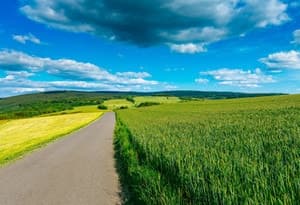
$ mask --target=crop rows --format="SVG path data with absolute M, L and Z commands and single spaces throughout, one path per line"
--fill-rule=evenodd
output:
M 119 167 L 122 174 L 123 183 L 127 183 L 127 189 L 128 202 L 139 204 L 297 204 L 300 197 L 300 96 L 279 96 L 262 98 L 193 102 L 164 105 L 138 109 L 121 110 L 117 112 L 118 119 L 115 142 Z

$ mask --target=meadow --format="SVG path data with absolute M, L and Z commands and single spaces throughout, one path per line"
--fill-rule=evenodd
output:
M 175 103 L 180 102 L 180 99 L 178 97 L 164 96 L 141 96 L 137 97 L 134 97 L 135 104 L 137 104 L 137 105 L 144 102 L 155 102 L 163 104 L 166 103 Z
M 300 95 L 292 95 L 226 100 L 206 100 L 173 104 L 167 104 L 136 109 L 117 110 L 117 126 L 115 132 L 115 145 L 117 161 L 122 183 L 124 187 L 126 198 L 128 204 L 164 204 L 168 205 L 177 204 L 298 204 L 300 197 Z
M 140 96 L 136 97 L 129 97 L 122 99 L 113 99 L 105 100 L 102 104 L 108 108 L 108 110 L 113 110 L 123 108 L 129 108 L 138 107 L 140 104 L 145 103 L 156 103 L 161 104 L 176 103 L 181 101 L 178 97 L 156 96 Z
M 136 97 L 137 103 L 145 102 L 145 100 L 153 102 L 164 103 L 172 101 L 178 101 L 178 99 L 186 99 L 203 98 L 218 99 L 256 96 L 269 95 L 278 95 L 276 94 L 249 94 L 243 93 L 221 92 L 212 92 L 190 91 L 176 91 L 154 92 L 150 93 L 128 92 L 91 92 L 69 91 L 50 91 L 48 92 L 36 93 L 9 97 L 7 98 L 0 98 L 0 120 L 25 118 L 60 112 L 67 112 L 75 107 L 89 105 L 99 105 L 106 101 L 104 104 L 111 110 L 120 108 L 136 106 L 135 101 L 131 102 L 125 99 L 129 97 L 132 99 Z M 170 97 L 163 97 L 168 96 Z
M 97 112 L 101 111 L 99 112 L 104 112 L 103 110 L 99 110 L 97 106 L 98 105 L 84 105 L 86 106 L 81 106 L 75 107 L 71 109 L 66 110 L 52 113 L 40 115 L 41 116 L 48 116 L 63 115 L 67 114 L 84 113 L 93 113 Z
M 93 107 L 81 107 L 76 109 L 80 111 L 85 111 L 85 113 L 65 114 L 63 115 L 47 116 L 13 120 L 0 121 L 0 166 L 10 161 L 18 158 L 22 156 L 26 153 L 31 151 L 65 135 L 70 133 L 84 126 L 100 117 L 103 114 L 94 108 L 94 112 L 92 112 Z
M 112 99 L 104 101 L 103 105 L 104 105 L 110 110 L 112 110 L 117 109 L 121 107 L 125 107 L 129 108 L 134 106 L 135 105 L 131 102 L 125 99 Z

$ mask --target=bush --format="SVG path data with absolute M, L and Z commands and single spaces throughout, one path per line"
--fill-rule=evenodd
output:
M 146 107 L 151 106 L 158 105 L 161 103 L 155 102 L 143 102 L 139 104 L 135 107 L 139 107 L 137 108 L 142 107 Z
M 100 106 L 99 104 L 97 108 L 101 110 L 107 110 L 108 108 L 108 107 L 102 104 L 100 104 Z
M 131 96 L 129 96 L 125 99 L 130 102 L 135 103 L 135 101 L 133 97 Z

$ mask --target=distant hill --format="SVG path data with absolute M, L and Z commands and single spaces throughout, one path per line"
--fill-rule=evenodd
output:
M 264 96 L 277 95 L 281 95 L 274 93 L 255 93 L 251 94 L 247 93 L 223 92 L 190 91 L 173 91 L 151 92 L 129 92 L 107 91 L 92 92 L 70 91 L 49 91 L 51 92 L 46 92 L 31 94 L 22 95 L 5 98 L 0 98 L 0 119 L 16 118 L 20 118 L 34 116 L 42 114 L 66 110 L 71 109 L 75 106 L 88 105 L 94 105 L 101 104 L 104 100 L 116 98 L 125 98 L 129 96 L 174 96 L 179 97 L 182 99 L 205 98 L 208 99 L 220 99 L 250 97 Z
M 249 93 L 229 92 L 223 92 L 203 91 L 190 91 L 186 90 L 188 91 L 166 91 L 160 92 L 146 93 L 150 95 L 155 95 L 155 96 L 159 95 L 164 96 L 174 96 L 182 98 L 198 98 L 217 99 L 224 99 L 237 98 L 252 97 L 267 96 L 280 95 L 284 95 L 281 93 Z

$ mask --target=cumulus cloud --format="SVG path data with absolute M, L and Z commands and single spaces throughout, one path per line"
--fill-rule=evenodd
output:
M 117 72 L 116 74 L 117 76 L 126 77 L 140 78 L 144 78 L 151 77 L 151 75 L 149 73 L 145 72 Z
M 261 58 L 260 61 L 261 62 L 268 66 L 271 69 L 300 69 L 300 52 L 293 50 L 285 52 L 279 52 L 271 54 L 264 58 Z
M 191 54 L 196 53 L 203 52 L 205 51 L 205 47 L 204 49 L 203 45 L 199 45 L 191 43 L 187 43 L 189 44 L 171 44 L 170 46 L 171 50 L 176 52 L 183 53 L 187 53 Z
M 79 80 L 89 80 L 100 81 L 108 83 L 125 84 L 129 84 L 133 85 L 137 84 L 150 85 L 154 85 L 158 84 L 158 82 L 144 79 L 151 76 L 149 73 L 143 72 L 128 72 L 113 74 L 102 68 L 101 68 L 94 64 L 90 63 L 79 62 L 71 59 L 59 59 L 43 58 L 30 55 L 22 52 L 11 50 L 5 50 L 0 52 L 0 65 L 2 69 L 10 71 L 21 71 L 26 70 L 32 72 L 37 72 L 44 71 L 51 75 L 60 77 L 64 79 Z
M 43 58 L 30 55 L 22 52 L 11 50 L 0 51 L 0 65 L 4 67 L 7 70 L 25 70 L 23 69 L 29 70 L 33 72 L 41 71 L 42 70 L 47 72 L 50 74 L 64 77 L 68 78 L 97 79 L 97 80 L 104 79 L 112 79 L 115 77 L 106 71 L 102 69 L 97 66 L 90 63 L 84 63 L 69 59 L 59 59 L 55 60 L 50 58 Z
M 18 88 L 13 88 L 13 90 L 10 90 L 14 93 L 16 94 L 29 93 L 40 92 L 44 92 L 47 90 L 44 88 L 31 88 L 17 87 Z
M 25 71 L 16 72 L 12 72 L 8 71 L 6 76 L 4 78 L 0 78 L 0 82 L 3 89 L 9 89 L 15 93 L 14 88 L 18 93 L 22 91 L 27 92 L 39 91 L 68 89 L 91 90 L 95 90 L 99 89 L 104 90 L 116 90 L 120 88 L 125 87 L 124 85 L 117 85 L 105 83 L 97 82 L 78 81 L 74 80 L 49 81 L 35 81 L 28 79 L 28 77 L 34 75 Z
M 21 79 L 19 78 L 24 79 L 34 75 L 33 73 L 30 73 L 26 71 L 10 71 L 6 72 L 7 74 L 7 76 L 3 79 L 8 80 L 10 80 Z
M 17 94 L 25 92 L 34 92 L 34 91 L 38 92 L 45 91 L 45 83 L 41 82 L 35 82 L 28 79 L 29 77 L 34 75 L 35 74 L 25 71 L 6 71 L 6 76 L 0 79 L 1 86 L 1 90 L 0 95 L 3 95 L 2 91 L 3 92 L 5 93 L 5 96 L 10 93 Z
M 108 90 L 116 90 L 123 91 L 153 89 L 158 90 L 161 86 L 165 86 L 165 83 L 153 80 L 149 80 L 151 74 L 144 72 L 124 72 L 110 73 L 105 69 L 91 63 L 79 62 L 72 59 L 55 59 L 38 57 L 22 52 L 11 50 L 2 50 L 0 53 L 0 69 L 6 73 L 5 77 L 0 78 L 1 89 L 0 96 L 2 95 L 6 96 L 16 93 L 37 91 L 58 90 L 83 90 L 87 91 Z M 58 80 L 53 81 L 33 80 L 30 78 L 35 75 L 37 76 L 42 72 L 44 76 L 45 71 L 50 76 Z
M 202 75 L 209 76 L 213 78 L 215 80 L 221 85 L 235 86 L 242 87 L 246 87 L 251 88 L 260 87 L 261 84 L 267 83 L 271 83 L 275 82 L 275 81 L 271 75 L 266 75 L 258 68 L 257 68 L 253 71 L 249 70 L 235 69 L 221 68 L 223 69 L 209 71 L 199 73 Z
M 101 0 L 97 1 L 91 0 L 54 0 L 50 1 L 40 0 L 28 0 L 20 9 L 28 18 L 55 28 L 62 29 L 74 32 L 86 32 L 101 36 L 111 40 L 115 40 L 129 42 L 141 46 L 148 46 L 156 44 L 166 44 L 170 46 L 173 51 L 191 53 L 202 52 L 206 50 L 202 46 L 230 37 L 239 36 L 248 32 L 256 28 L 262 28 L 271 25 L 279 25 L 289 20 L 289 17 L 286 12 L 288 5 L 281 0 L 269 0 L 265 1 L 255 0 L 215 0 L 207 1 L 185 0 L 163 0 L 141 1 L 107 0 Z
M 293 32 L 293 39 L 292 43 L 299 44 L 300 44 L 300 29 L 296 30 Z
M 54 87 L 56 90 L 57 88 L 64 89 L 70 89 L 68 88 L 77 89 L 110 89 L 114 86 L 103 83 L 95 82 L 77 81 L 49 81 L 51 82 L 47 82 L 47 87 Z
M 93 91 L 105 90 L 108 91 L 122 91 L 153 90 L 157 90 L 164 86 L 169 85 L 165 83 L 158 83 L 154 81 L 156 83 L 151 83 L 143 81 L 138 80 L 134 80 L 134 78 L 132 82 L 124 82 L 120 83 L 110 82 L 92 81 L 74 80 L 65 80 L 45 81 L 31 80 L 29 77 L 35 74 L 25 71 L 6 71 L 6 76 L 0 79 L 1 89 L 0 93 L 0 97 L 4 97 L 12 95 L 24 93 L 41 92 L 55 90 L 70 90 Z
M 30 33 L 26 35 L 14 35 L 12 36 L 13 40 L 14 40 L 20 43 L 25 44 L 28 42 L 30 42 L 36 44 L 41 44 L 41 43 L 40 39 L 34 36 L 34 35 Z
M 174 85 L 165 84 L 163 87 L 164 87 L 164 89 L 169 91 L 176 90 L 178 87 Z

